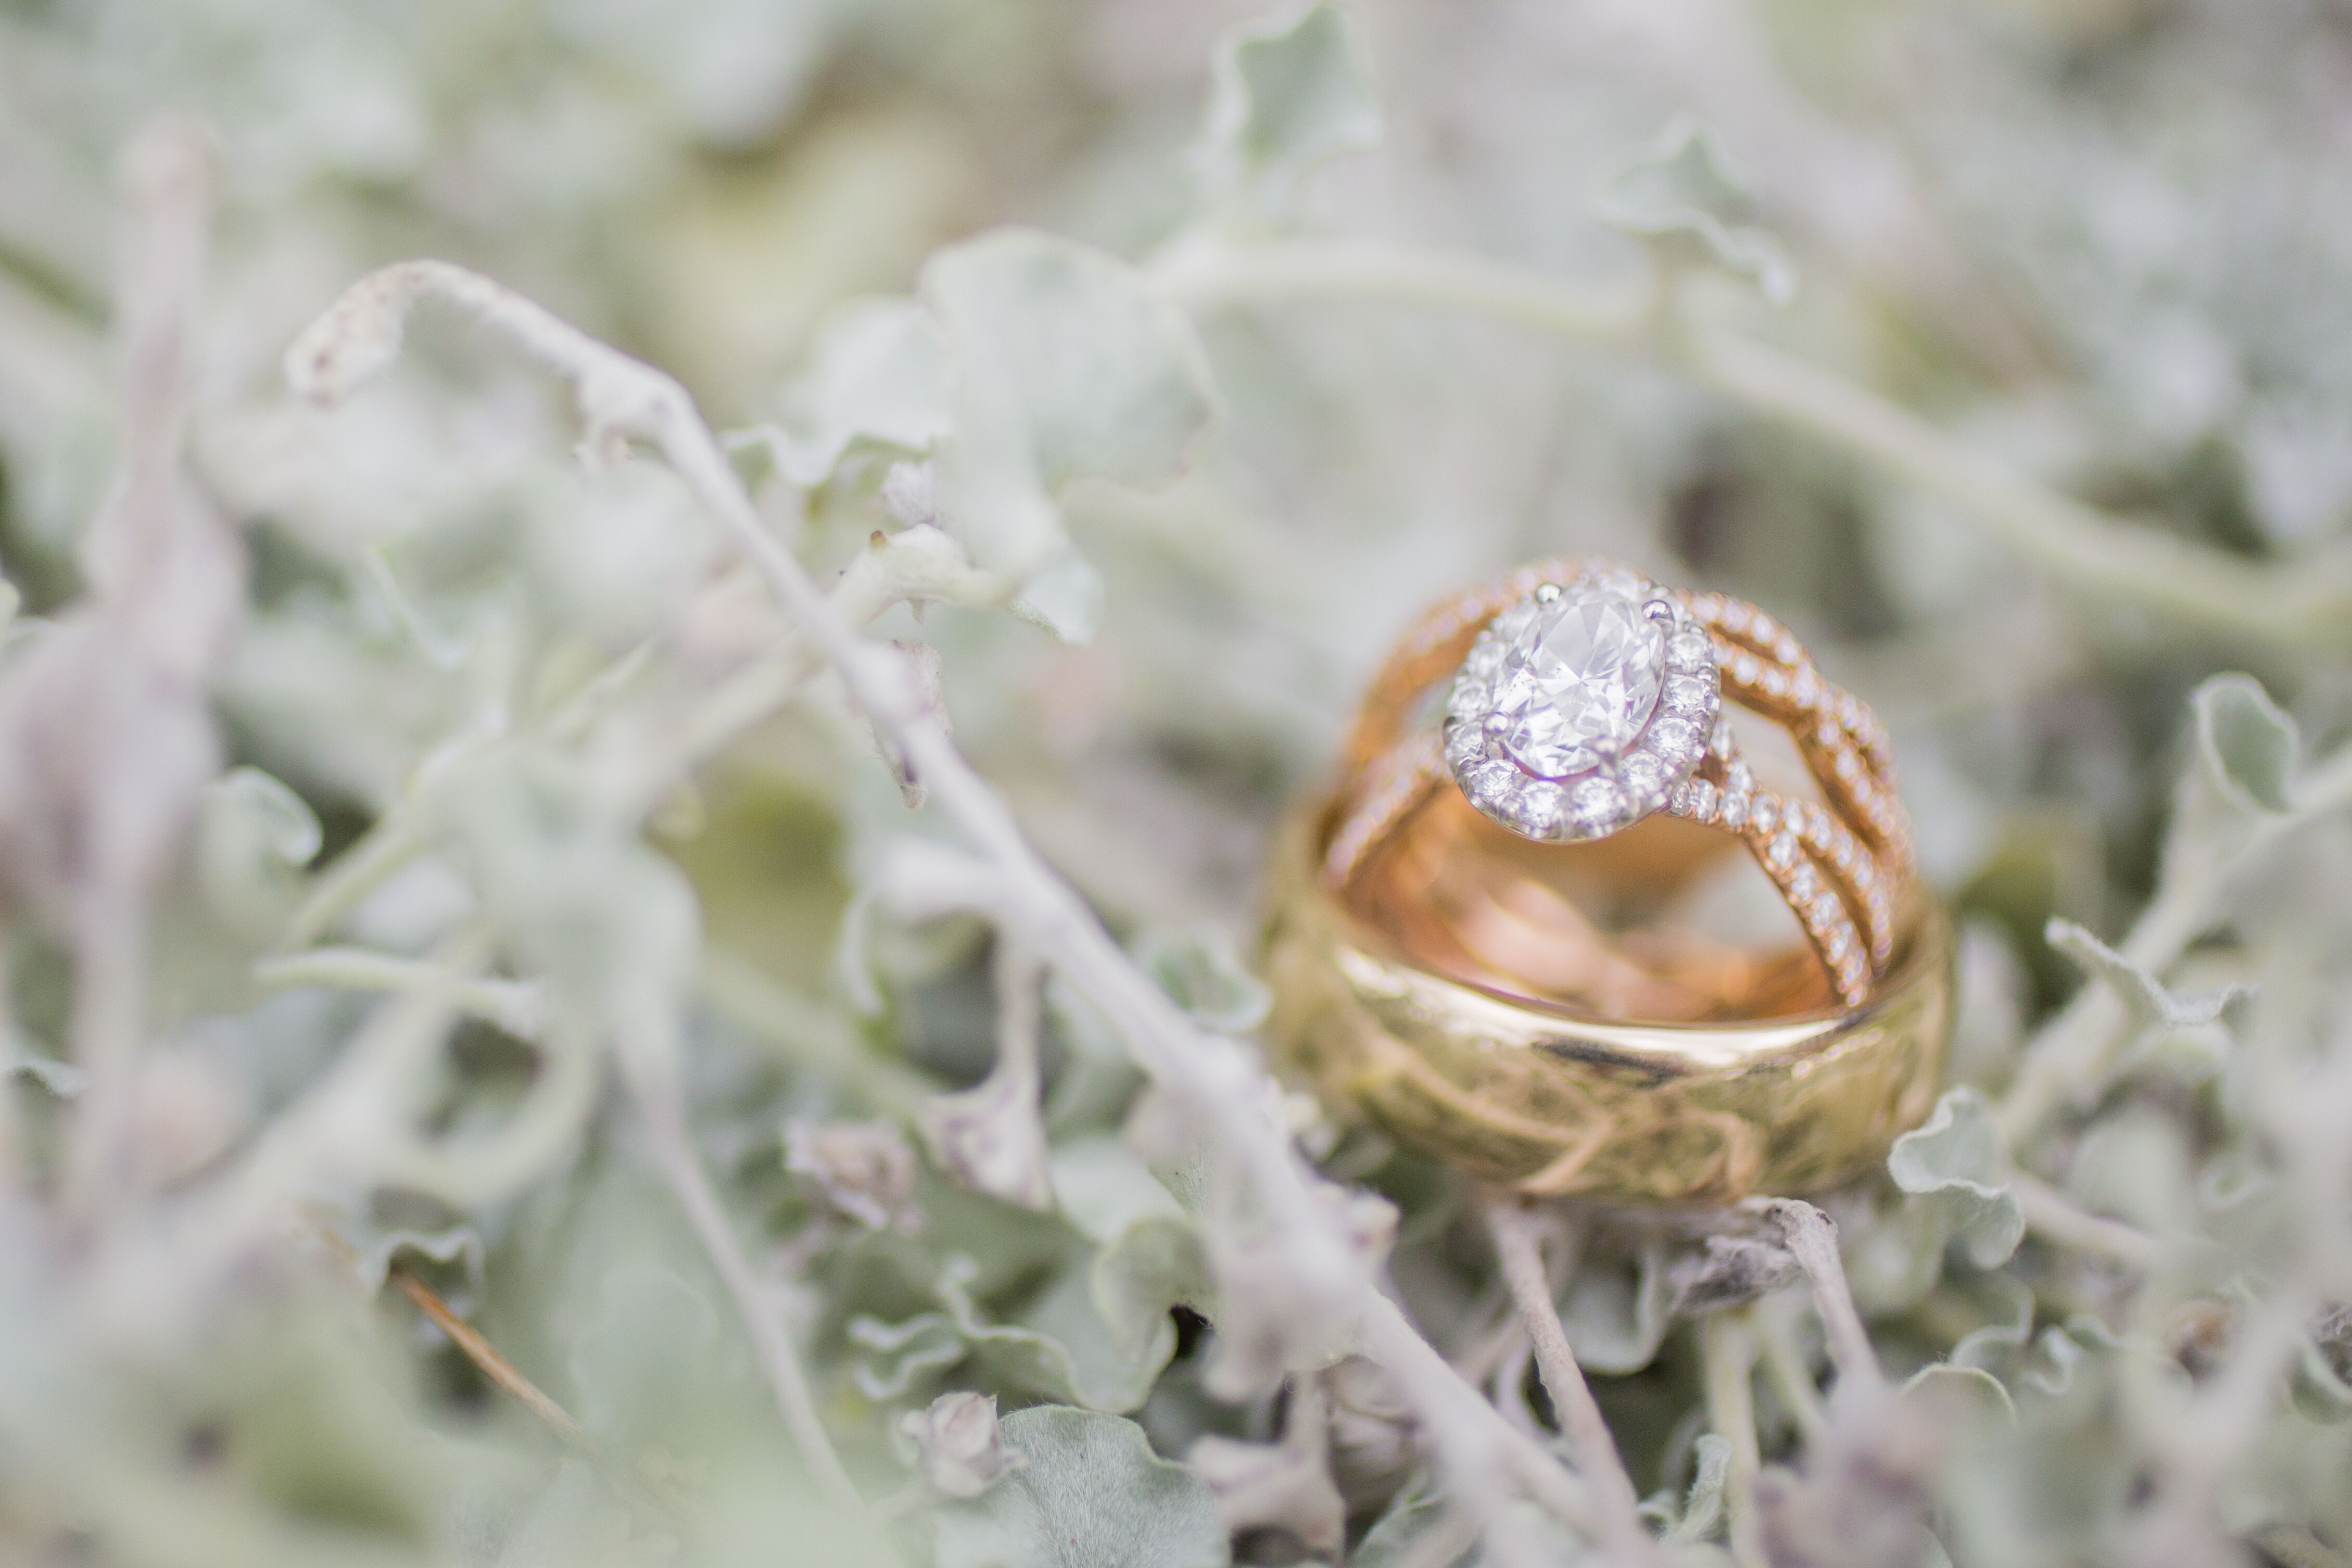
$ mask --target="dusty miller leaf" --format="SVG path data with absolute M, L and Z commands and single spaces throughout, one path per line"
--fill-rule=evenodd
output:
M 1991 1321 L 1962 1336 L 1954 1345 L 1948 1359 L 1948 1364 L 1982 1371 L 1998 1377 L 2012 1371 L 2014 1362 L 2031 1342 L 2037 1305 L 2031 1288 L 2009 1274 L 1985 1275 L 1983 1284 L 1996 1298 L 1996 1312 Z
M 1257 1027 L 1271 1008 L 1273 995 L 1265 984 L 1244 964 L 1223 932 L 1203 929 L 1180 932 L 1149 931 L 1129 945 L 1136 961 L 1172 1000 L 1203 1027 L 1221 1034 L 1244 1035 Z
M 1335 158 L 1378 145 L 1382 129 L 1381 110 L 1370 89 L 1361 43 L 1349 18 L 1333 5 L 1317 5 L 1230 28 L 1218 42 L 1203 125 L 1192 156 L 1212 202 L 1244 222 L 1279 226 L 1294 218 L 1306 178 Z
M 1093 1255 L 1074 1248 L 1008 1321 L 992 1321 L 971 1295 L 981 1266 L 970 1257 L 951 1254 L 940 1263 L 929 1289 L 940 1307 L 892 1322 L 866 1314 L 851 1319 L 846 1331 L 860 1358 L 853 1375 L 863 1392 L 878 1401 L 898 1398 L 950 1368 L 963 1366 L 962 1379 L 1009 1394 L 1025 1394 L 1118 1413 L 1139 1407 L 1174 1352 L 1175 1331 L 1163 1305 L 1156 1316 L 1111 1324 L 1097 1303 Z
M 418 1275 L 462 1316 L 467 1315 L 483 1292 L 486 1246 L 479 1231 L 468 1224 L 430 1233 L 407 1228 L 396 1229 L 379 1236 L 362 1249 L 353 1267 L 359 1280 L 372 1293 L 381 1291 L 396 1264 Z M 435 1267 L 419 1270 L 416 1258 Z
M 979 1498 L 942 1507 L 934 1517 L 933 1568 L 1223 1568 L 1231 1562 L 1228 1538 L 1209 1489 L 1182 1467 L 1154 1456 L 1141 1428 L 1118 1416 L 1046 1405 L 1014 1412 L 1000 1424 L 1004 1442 L 1022 1457 L 1022 1466 Z
M 2044 930 L 2050 946 L 2077 964 L 2092 980 L 2105 984 L 2126 1007 L 2136 1032 L 2116 1057 L 2117 1068 L 2127 1071 L 2176 1037 L 2191 1047 L 2183 1057 L 2192 1077 L 2206 1077 L 2220 1068 L 2227 1038 L 2213 1028 L 2234 1002 L 2252 994 L 2252 986 L 2235 984 L 2188 995 L 2176 995 L 2152 975 L 2076 923 L 2053 917 Z
M 256 768 L 239 767 L 206 784 L 199 805 L 194 839 L 195 871 L 207 904 L 239 933 L 253 941 L 274 937 L 299 889 L 299 871 L 317 856 L 323 840 L 321 826 L 307 803 L 282 783 Z
M 1106 1325 L 1137 1354 L 1144 1354 L 1172 1307 L 1181 1304 L 1212 1310 L 1215 1300 L 1200 1235 L 1194 1221 L 1141 1160 L 1115 1137 L 1094 1136 L 1067 1142 L 1052 1152 L 1050 1173 L 1055 1194 L 1073 1226 L 1098 1246 L 1090 1271 L 1095 1303 Z
M 821 325 L 803 369 L 784 386 L 778 426 L 758 434 L 766 439 L 780 472 L 804 489 L 824 483 L 853 448 L 864 445 L 910 454 L 928 453 L 953 426 L 946 352 L 936 325 L 918 304 L 903 299 L 857 299 L 835 306 Z
M 674 863 L 645 847 L 634 828 L 576 765 L 549 752 L 525 751 L 467 769 L 447 780 L 438 802 L 467 854 L 485 906 L 527 969 L 546 978 L 558 1024 L 586 1038 L 610 1038 L 625 1049 L 665 1053 L 700 949 L 699 909 L 690 886 Z
M 1107 254 L 1034 231 L 1000 230 L 936 254 L 923 270 L 919 293 L 940 324 L 950 352 L 957 419 L 940 458 L 940 501 L 948 526 L 962 539 L 977 564 L 1024 582 L 1053 564 L 1068 544 L 1056 495 L 1068 483 L 1088 476 L 1144 488 L 1172 479 L 1213 414 L 1205 359 L 1189 321 L 1147 290 L 1129 267 Z M 1063 584 L 1038 614 L 1059 615 L 1067 608 L 1072 584 Z
M 2273 703 L 2257 680 L 2243 674 L 2224 674 L 2205 680 L 2191 697 L 2193 754 L 2177 789 L 2173 816 L 2165 841 L 2162 873 L 2167 881 L 2212 876 L 2264 831 L 2294 813 L 2301 741 L 2294 721 Z
M 629 1261 L 615 1267 L 603 1280 L 594 1315 L 572 1344 L 569 1367 L 578 1399 L 574 1413 L 588 1430 L 610 1436 L 626 1434 L 633 1441 L 673 1444 L 686 1449 L 712 1402 L 719 1317 L 709 1300 L 674 1272 L 649 1262 Z
M 2226 674 L 2206 680 L 2192 697 L 2200 763 L 2218 789 L 2246 811 L 2281 816 L 2291 811 L 2301 743 L 2294 721 L 2273 703 L 2258 681 L 2247 675 Z
M 1098 571 L 1073 547 L 1066 548 L 1032 576 L 1012 606 L 1015 614 L 1069 645 L 1089 644 L 1099 628 L 1106 589 Z
M 1886 1166 L 1896 1185 L 1941 1217 L 1949 1234 L 1959 1237 L 1974 1266 L 1990 1270 L 2007 1260 L 2023 1237 L 2024 1219 L 2017 1199 L 2003 1183 L 2007 1159 L 1990 1107 L 1978 1091 L 1962 1086 L 1945 1092 L 1927 1123 L 1895 1141 Z
M 1713 265 L 1750 279 L 1769 302 L 1784 306 L 1795 297 L 1797 275 L 1785 249 L 1769 232 L 1738 220 L 1748 210 L 1746 187 L 1734 172 L 1715 132 L 1696 120 L 1678 118 L 1652 142 L 1631 151 L 1604 172 L 1595 187 L 1591 207 L 1599 221 L 1646 242 L 1667 266 Z
M 1923 1367 L 1902 1384 L 1901 1392 L 1905 1397 L 1930 1402 L 1940 1409 L 1975 1409 L 1997 1414 L 2012 1422 L 2016 1415 L 2014 1402 L 2001 1380 L 1981 1368 L 1944 1362 Z
M 1601 1375 L 1624 1375 L 1642 1370 L 1654 1358 L 1670 1323 L 1674 1285 L 1664 1242 L 1650 1238 L 1641 1243 L 1633 1257 L 1610 1265 L 1596 1258 L 1579 1268 L 1559 1307 L 1564 1325 L 1580 1363 Z
M 1045 986 L 1045 1003 L 1056 1037 L 1067 1049 L 1048 1092 L 1045 1119 L 1049 1131 L 1056 1136 L 1114 1127 L 1126 1113 L 1145 1079 L 1107 1019 L 1056 974 Z

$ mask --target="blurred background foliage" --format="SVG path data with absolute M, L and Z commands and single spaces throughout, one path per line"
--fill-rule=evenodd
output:
M 1300 295 L 1179 319 L 1185 245 L 1340 235 L 1580 285 L 1636 276 L 1667 248 L 1594 194 L 1677 117 L 1696 117 L 1738 181 L 1713 255 L 1796 288 L 1785 305 L 1709 277 L 1709 314 L 1915 412 L 1970 451 L 2221 561 L 2352 604 L 2352 15 L 2331 0 L 1362 0 L 1279 22 L 1254 78 L 1217 52 L 1257 6 L 1222 0 L 0 0 L 0 565 L 18 604 L 0 658 L 15 673 L 90 584 L 84 531 L 115 489 L 119 156 L 163 110 L 209 126 L 219 206 L 190 350 L 187 473 L 243 535 L 250 571 L 241 624 L 208 681 L 233 769 L 208 787 L 155 898 L 147 1049 L 133 1100 L 142 1180 L 160 1213 L 253 1157 L 377 1015 L 368 981 L 275 970 L 288 931 L 414 960 L 484 910 L 509 933 L 487 996 L 434 1063 L 418 1114 L 438 1135 L 514 1126 L 555 1074 L 532 1033 L 566 1006 L 615 1016 L 669 963 L 691 998 L 677 1015 L 683 1097 L 769 1307 L 805 1347 L 820 1412 L 894 1524 L 845 1521 L 818 1499 L 770 1403 L 740 1320 L 656 1172 L 641 1130 L 597 1084 L 480 1202 L 352 1160 L 289 1166 L 265 1228 L 278 1238 L 220 1274 L 163 1266 L 93 1315 L 70 1241 L 12 1207 L 0 1266 L 0 1530 L 13 1561 L 195 1563 L 1444 1561 L 1411 1419 L 1368 1363 L 1324 1374 L 1323 1479 L 1251 1513 L 1298 1393 L 1234 1399 L 1204 1375 L 1217 1292 L 1198 1225 L 1200 1173 L 1121 1136 L 1141 1077 L 1084 1005 L 1048 985 L 1039 1077 L 1046 1191 L 972 1175 L 936 1097 L 988 1089 L 1003 991 L 982 923 L 901 918 L 883 876 L 909 815 L 862 721 L 823 680 L 711 745 L 661 727 L 686 683 L 604 732 L 594 776 L 656 781 L 639 837 L 556 765 L 432 794 L 504 725 L 551 731 L 648 646 L 692 673 L 730 668 L 777 622 L 750 599 L 718 532 L 649 461 L 583 473 L 561 395 L 471 333 L 423 330 L 411 365 L 333 413 L 284 391 L 279 356 L 347 281 L 378 264 L 442 256 L 497 278 L 677 376 L 714 422 L 764 508 L 822 580 L 939 521 L 998 577 L 971 603 L 889 608 L 879 633 L 936 648 L 954 734 L 1026 832 L 1196 1018 L 1246 1034 L 1261 1013 L 1248 944 L 1264 849 L 1282 809 L 1324 775 L 1361 684 L 1397 629 L 1443 590 L 1538 555 L 1599 551 L 1767 605 L 1894 728 L 1927 872 L 1966 922 L 1958 1082 L 1998 1100 L 2029 1032 L 2081 986 L 2097 946 L 2045 940 L 2052 919 L 2120 941 L 2168 862 L 2177 797 L 2284 822 L 2260 795 L 2263 746 L 2328 754 L 2352 727 L 2352 606 L 2333 622 L 2253 593 L 2228 624 L 2053 569 L 1934 488 L 1744 405 L 1619 342 L 1595 350 L 1473 312 Z M 2019 1567 L 2111 1558 L 2130 1535 L 2169 1408 L 2118 1364 L 2158 1360 L 2193 1381 L 2264 1283 L 2311 1242 L 2277 1213 L 2347 1195 L 2287 1171 L 2252 1105 L 2282 1081 L 2233 1065 L 2341 1048 L 2352 850 L 2341 823 L 2303 823 L 2288 862 L 2202 890 L 2210 918 L 2157 958 L 2174 985 L 2262 981 L 2258 1024 L 2160 992 L 2137 1037 L 2153 1060 L 2085 1085 L 2006 1152 L 1982 1098 L 1950 1099 L 1892 1175 L 1829 1206 L 1845 1225 L 1848 1268 L 1890 1373 L 1950 1360 L 1997 1378 L 2017 1422 L 1942 1453 L 1936 1494 L 1950 1525 L 1919 1551 Z M 1695 1559 L 1723 1533 L 1695 1316 L 1706 1226 L 1605 1217 L 1562 1307 L 1639 1488 Z M 1313 1155 L 1402 1215 L 1393 1268 L 1438 1345 L 1551 1435 L 1464 1193 L 1436 1167 L 1290 1107 Z M 2216 1492 L 2220 1534 L 2283 1564 L 2343 1563 L 2344 1316 L 2325 1279 L 2298 1320 L 2294 1410 Z M 61 1156 L 76 1091 L 72 942 L 21 897 L 9 923 L 13 1058 L 30 1191 Z M 2067 1214 L 2180 1241 L 2157 1273 L 2042 1235 L 2020 1249 L 2009 1162 L 2063 1193 Z M 486 1380 L 387 1280 L 428 1284 L 578 1425 L 569 1442 Z M 1765 1349 L 1768 1373 L 1820 1354 L 1811 1326 L 1763 1285 L 1722 1288 Z M 1794 1462 L 1811 1419 L 1791 1383 L 1760 1384 L 1763 1457 Z M 319 902 L 404 810 L 435 825 L 380 878 Z M 1036 470 L 986 473 L 981 426 L 1024 407 Z M 1033 318 L 1118 343 L 1099 362 L 1038 368 Z M 2199 763 L 2189 698 L 2207 676 L 2246 669 L 2293 718 L 2240 688 L 2210 695 Z M 931 1403 L 952 1391 L 996 1395 L 1006 1421 Z

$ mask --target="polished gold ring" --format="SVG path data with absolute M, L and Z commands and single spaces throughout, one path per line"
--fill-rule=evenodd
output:
M 1363 700 L 1335 788 L 1295 812 L 1276 847 L 1263 962 L 1276 1000 L 1268 1035 L 1279 1057 L 1334 1104 L 1484 1180 L 1526 1193 L 1631 1202 L 1706 1204 L 1827 1186 L 1874 1163 L 1931 1108 L 1949 1028 L 1951 940 L 1947 921 L 1919 884 L 1887 735 L 1865 705 L 1824 679 L 1795 637 L 1752 605 L 1669 589 L 1615 562 L 1552 561 L 1452 596 L 1408 629 Z M 1792 918 L 1796 940 L 1765 942 L 1709 930 L 1690 906 L 1741 847 Z

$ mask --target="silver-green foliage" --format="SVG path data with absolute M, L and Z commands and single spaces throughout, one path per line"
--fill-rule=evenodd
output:
M 1780 5 L 1785 44 L 1850 126 L 1818 124 L 1747 34 L 1724 33 L 1663 79 L 1713 82 L 1714 128 L 1602 48 L 1564 125 L 1525 60 L 1478 58 L 1468 91 L 1515 149 L 1552 146 L 1532 196 L 1505 173 L 1438 181 L 1538 265 L 1331 237 L 1409 234 L 1441 204 L 1396 171 L 1447 144 L 1400 6 L 1291 8 L 1227 33 L 1189 151 L 1131 152 L 1165 107 L 1062 156 L 1066 182 L 989 187 L 988 210 L 1067 213 L 1068 237 L 1022 226 L 951 237 L 969 215 L 907 194 L 978 179 L 962 133 L 892 100 L 842 109 L 865 68 L 953 84 L 998 132 L 1069 85 L 1061 13 L 1012 5 L 86 6 L 0 24 L 0 887 L 10 1115 L 0 1119 L 0 1556 L 98 1562 L 1433 1563 L 1592 1556 L 1591 1493 L 1447 1469 L 1449 1448 L 1363 1327 L 1294 1285 L 1288 1234 L 1228 1129 L 1147 1080 L 1132 1019 L 1106 1016 L 1070 984 L 1062 956 L 1006 919 L 1001 866 L 959 843 L 685 481 L 568 427 L 476 345 L 422 324 L 423 359 L 327 414 L 299 406 L 263 371 L 389 223 L 405 245 L 467 246 L 600 328 L 676 351 L 698 386 L 775 385 L 731 410 L 731 468 L 843 616 L 895 642 L 916 707 L 951 712 L 956 736 L 1124 942 L 1127 956 L 1207 1038 L 1246 1039 L 1271 999 L 1246 963 L 1251 872 L 1276 816 L 1323 766 L 1391 627 L 1438 589 L 1523 556 L 1603 549 L 1752 593 L 1890 714 L 1911 765 L 1927 866 L 1967 919 L 1968 1046 L 1928 1121 L 1895 1142 L 1883 1174 L 1816 1195 L 1887 1386 L 1850 1366 L 1833 1378 L 1800 1247 L 1774 1214 L 1549 1213 L 1557 1302 L 1666 1561 L 2341 1563 L 2352 1548 L 2352 752 L 2339 662 L 2351 494 L 2336 218 L 2268 286 L 2248 260 L 2306 167 L 2295 98 L 2195 79 L 2214 7 L 2052 6 L 2053 47 L 2105 70 L 2037 76 L 2031 46 L 1927 6 L 1888 7 L 1890 35 L 1972 63 L 1931 102 L 1853 92 L 1861 46 Z M 1307 1190 L 1424 1331 L 1545 1465 L 1590 1473 L 1533 1374 L 1478 1221 L 1479 1194 L 1364 1128 L 1253 1074 L 1223 1110 L 1341 1184 Z M 119 396 L 98 307 L 115 145 L 154 109 L 193 104 L 213 130 L 150 134 L 127 167 Z M 2120 124 L 2162 86 L 2273 179 L 2233 190 L 2179 145 L 2120 146 Z M 407 1303 L 434 1291 L 549 1403 L 534 1408 L 451 1348 Z M 777 1343 L 807 1369 L 808 1411 L 868 1507 L 846 1510 L 795 1426 Z M 812 239 L 921 231 L 908 254 L 827 273 Z M 207 144 L 225 199 L 211 292 L 198 291 Z M 2171 532 L 2063 500 L 2051 483 L 2169 513 Z M 1607 345 L 1564 368 L 1493 325 Z M 1947 434 L 1863 387 L 1900 382 L 1935 401 Z M 2289 47 L 2286 7 L 2245 26 L 2244 57 Z M 593 438 L 640 428 L 584 394 Z M 1924 142 L 1896 176 L 1856 150 Z

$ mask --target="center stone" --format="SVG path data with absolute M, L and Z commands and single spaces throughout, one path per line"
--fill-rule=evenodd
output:
M 1502 739 L 1506 750 L 1527 772 L 1556 779 L 1586 771 L 1633 745 L 1656 705 L 1664 676 L 1665 628 L 1644 616 L 1639 600 L 1612 588 L 1575 586 L 1538 611 L 1506 650 L 1495 679 L 1493 710 L 1510 723 Z

